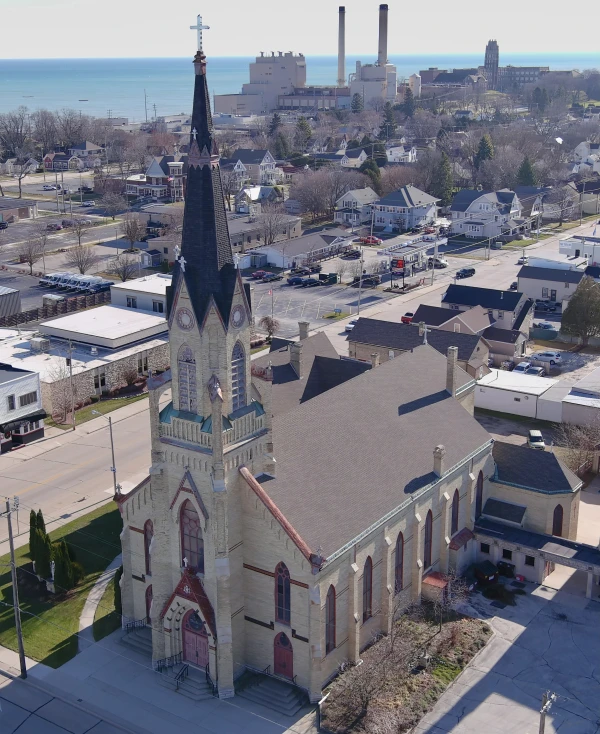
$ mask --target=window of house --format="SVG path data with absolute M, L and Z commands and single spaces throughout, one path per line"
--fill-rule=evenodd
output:
M 138 374 L 142 374 L 148 371 L 148 360 L 147 356 L 143 356 L 139 358 L 138 359 Z
M 506 560 L 512 560 L 512 551 L 508 549 L 503 549 L 502 552 L 502 558 Z
M 126 303 L 127 307 L 136 309 L 137 307 L 137 297 L 127 296 Z
M 525 565 L 528 566 L 534 567 L 535 565 L 535 557 L 527 555 L 525 557 Z
M 153 312 L 162 313 L 164 312 L 164 305 L 162 301 L 153 301 Z
M 423 564 L 425 570 L 432 566 L 432 542 L 433 520 L 432 511 L 429 510 L 426 517 L 424 532 L 424 543 Z
M 29 393 L 19 396 L 19 406 L 24 407 L 33 404 L 37 402 L 37 390 Z
M 547 298 L 549 295 L 549 290 L 547 287 L 543 287 L 542 290 L 542 298 Z
M 452 504 L 451 527 L 451 536 L 458 532 L 459 522 L 459 517 L 460 501 L 459 492 L 457 488 L 453 496 Z
M 504 312 L 499 310 L 498 313 L 498 319 L 500 319 L 504 317 Z
M 570 286 L 569 283 L 565 283 L 565 289 L 569 289 Z
M 480 543 L 480 550 L 482 553 L 489 554 L 490 552 L 490 545 L 486 543 Z
M 329 589 L 326 597 L 325 620 L 325 628 L 326 654 L 327 654 L 336 648 L 336 598 L 335 589 L 332 584 Z
M 404 541 L 403 534 L 400 532 L 397 539 L 395 554 L 395 592 L 397 593 L 403 589 L 403 567 L 404 545 Z
M 187 567 L 196 572 L 204 573 L 204 545 L 199 514 L 190 500 L 186 500 L 183 504 L 180 511 L 180 522 L 182 565 L 185 565 L 182 559 L 187 559 Z
M 553 518 L 552 535 L 559 537 L 562 537 L 563 533 L 563 509 L 562 505 L 558 504 L 554 509 Z
M 168 247 L 163 247 L 163 252 L 164 254 L 168 254 Z
M 237 342 L 232 353 L 232 410 L 236 410 L 246 405 L 246 374 L 245 353 L 243 347 L 240 342 Z
M 16 406 L 15 399 L 15 395 L 11 395 L 7 396 L 7 406 L 9 411 L 15 410 Z
M 99 373 L 94 375 L 94 385 L 95 389 L 98 389 L 106 386 L 106 375 L 103 371 Z
M 147 520 L 144 526 L 144 543 L 145 565 L 145 571 L 146 575 L 151 575 L 151 561 L 150 548 L 153 536 L 153 524 L 151 520 Z
M 363 622 L 366 622 L 372 615 L 372 561 L 370 557 L 368 557 L 365 563 L 363 573 Z
M 277 566 L 275 572 L 276 619 L 276 621 L 286 624 L 290 624 L 291 614 L 291 602 L 290 579 L 289 571 L 284 563 L 280 562 Z

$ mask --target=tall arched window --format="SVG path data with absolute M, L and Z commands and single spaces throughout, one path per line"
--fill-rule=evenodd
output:
M 363 578 L 363 622 L 367 621 L 372 615 L 372 562 L 371 557 L 368 557 L 364 565 Z
M 179 409 L 183 411 L 196 412 L 197 406 L 196 362 L 191 348 L 186 345 L 182 345 L 179 350 L 178 355 L 178 378 L 179 400 Z
M 456 489 L 453 498 L 452 503 L 451 526 L 451 536 L 458 532 L 459 524 L 459 516 L 460 502 L 459 491 L 460 490 Z
M 562 537 L 563 533 L 563 507 L 559 504 L 554 508 L 553 518 L 552 535 L 559 537 Z
M 326 649 L 326 655 L 336 647 L 336 597 L 334 585 L 331 585 L 327 593 L 325 611 L 325 627 Z
M 151 520 L 147 520 L 144 526 L 144 542 L 145 564 L 145 571 L 146 575 L 151 575 L 152 572 L 151 567 L 151 554 L 150 549 L 153 536 L 153 524 Z
M 432 511 L 429 510 L 426 517 L 424 532 L 424 554 L 423 561 L 424 569 L 428 569 L 432 564 L 432 540 L 433 522 Z
M 483 475 L 482 471 L 480 471 L 477 478 L 476 499 L 475 518 L 477 519 L 481 516 L 483 507 Z
M 150 584 L 147 588 L 145 594 L 146 619 L 146 624 L 151 624 L 151 614 L 152 608 L 153 594 L 152 585 Z
M 400 532 L 397 539 L 395 554 L 395 592 L 397 593 L 403 589 L 403 566 L 404 544 L 403 534 Z
M 246 375 L 245 354 L 244 349 L 240 342 L 236 342 L 232 354 L 231 372 L 232 386 L 232 410 L 234 411 L 246 405 Z
M 180 513 L 181 546 L 182 558 L 187 559 L 187 567 L 196 572 L 204 573 L 204 546 L 200 518 L 193 504 L 187 499 L 182 505 Z
M 291 603 L 290 580 L 290 575 L 289 571 L 284 563 L 280 562 L 277 566 L 275 572 L 275 587 L 276 621 L 286 624 L 290 624 L 291 616 Z

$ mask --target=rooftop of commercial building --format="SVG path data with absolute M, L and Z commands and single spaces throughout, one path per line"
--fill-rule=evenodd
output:
M 513 371 L 491 369 L 490 373 L 482 377 L 478 382 L 478 388 L 497 388 L 537 396 L 541 395 L 557 383 L 557 380 L 544 377 L 538 377 Z
M 172 276 L 161 273 L 155 273 L 141 278 L 120 283 L 111 286 L 111 290 L 115 289 L 118 290 L 142 292 L 153 295 L 166 295 L 166 288 L 171 285 Z

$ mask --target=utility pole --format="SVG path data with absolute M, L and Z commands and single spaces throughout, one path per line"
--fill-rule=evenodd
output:
M 4 515 L 7 519 L 10 554 L 11 575 L 12 579 L 13 605 L 14 610 L 15 626 L 17 638 L 20 667 L 20 678 L 27 679 L 27 671 L 21 622 L 18 592 L 18 585 L 13 536 L 12 529 L 12 512 L 18 508 L 19 502 L 19 498 L 14 496 L 12 508 L 9 498 L 6 498 L 6 510 Z
M 71 400 L 72 424 L 72 430 L 74 431 L 76 428 L 76 423 L 74 403 L 74 391 L 73 378 L 72 355 L 72 343 L 69 339 L 69 355 L 68 359 Z
M 539 734 L 544 734 L 545 730 L 545 722 L 547 713 L 549 712 L 554 701 L 556 701 L 557 697 L 555 693 L 550 694 L 550 691 L 546 691 L 542 697 L 542 706 L 540 710 L 540 717 Z

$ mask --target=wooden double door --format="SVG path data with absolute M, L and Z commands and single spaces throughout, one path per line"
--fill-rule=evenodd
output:
M 192 610 L 184 616 L 183 631 L 183 654 L 185 661 L 201 668 L 205 668 L 209 661 L 208 636 L 204 623 L 196 612 Z
M 293 680 L 293 651 L 290 639 L 285 633 L 281 632 L 275 637 L 274 644 L 274 674 L 288 678 Z

